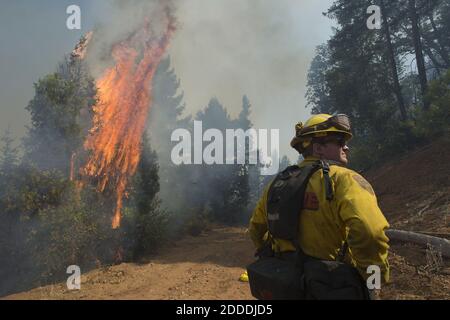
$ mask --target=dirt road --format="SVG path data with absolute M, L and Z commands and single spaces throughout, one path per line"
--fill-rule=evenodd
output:
M 7 299 L 160 299 L 164 300 L 177 299 L 219 299 L 223 300 L 240 299 L 252 299 L 248 284 L 238 280 L 246 265 L 252 261 L 253 248 L 244 228 L 226 228 L 216 227 L 196 237 L 189 236 L 170 245 L 166 250 L 147 262 L 140 264 L 128 263 L 97 269 L 81 275 L 81 290 L 68 291 L 65 283 L 52 285 L 5 297 Z

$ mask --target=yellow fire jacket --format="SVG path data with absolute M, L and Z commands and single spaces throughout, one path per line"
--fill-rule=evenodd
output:
M 346 238 L 349 248 L 346 257 L 346 261 L 356 267 L 364 279 L 372 274 L 367 274 L 367 266 L 372 265 L 380 266 L 382 282 L 389 282 L 388 245 L 388 239 L 384 231 L 389 225 L 378 206 L 375 194 L 371 186 L 361 175 L 347 168 L 335 165 L 330 165 L 330 177 L 334 196 L 332 200 L 326 200 L 325 188 L 322 170 L 316 171 L 309 180 L 305 194 L 303 209 L 300 215 L 299 224 L 299 245 L 305 254 L 324 260 L 335 260 Z M 250 236 L 257 249 L 263 245 L 268 236 L 267 211 L 267 200 L 269 187 L 267 187 L 259 201 L 250 220 L 249 229 Z M 295 247 L 290 241 L 279 239 L 272 239 L 272 249 L 276 252 L 295 251 Z M 304 166 L 319 159 L 308 156 L 299 166 Z

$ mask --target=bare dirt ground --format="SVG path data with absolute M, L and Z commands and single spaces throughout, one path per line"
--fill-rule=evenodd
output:
M 128 263 L 96 269 L 81 276 L 81 290 L 68 291 L 65 283 L 34 289 L 30 291 L 5 297 L 7 299 L 153 299 L 167 300 L 174 299 L 206 299 L 217 300 L 252 299 L 249 288 L 247 283 L 238 280 L 246 265 L 252 261 L 254 250 L 244 228 L 220 227 L 215 227 L 196 237 L 189 236 L 173 244 L 155 258 L 142 264 Z
M 216 226 L 196 237 L 188 236 L 167 246 L 160 254 L 141 264 L 127 263 L 93 270 L 82 275 L 81 291 L 69 291 L 64 283 L 34 289 L 30 291 L 3 297 L 7 299 L 209 299 L 215 300 L 252 299 L 248 283 L 238 281 L 240 274 L 245 270 L 245 266 L 253 260 L 254 249 L 244 228 Z M 416 231 L 436 232 L 444 235 L 450 233 L 450 150 L 448 140 L 441 140 L 436 143 L 415 151 L 382 167 L 364 174 L 373 185 L 378 197 L 381 208 L 393 228 Z M 450 261 L 440 258 L 438 251 L 419 247 L 411 244 L 391 243 L 391 248 L 389 261 L 391 266 L 391 282 L 383 287 L 381 293 L 381 299 L 450 299 Z
M 373 186 L 378 198 L 380 207 L 387 218 L 392 228 L 420 232 L 426 232 L 450 239 L 450 138 L 443 138 L 433 143 L 420 148 L 371 171 L 364 174 Z M 390 264 L 392 268 L 392 282 L 386 285 L 380 297 L 387 299 L 450 299 L 450 260 L 439 259 L 439 251 L 432 248 L 423 248 L 410 244 L 391 243 Z

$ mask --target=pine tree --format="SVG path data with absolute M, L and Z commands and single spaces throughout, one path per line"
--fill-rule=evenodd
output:
M 136 259 L 144 255 L 152 252 L 158 247 L 165 237 L 167 232 L 167 215 L 160 207 L 160 202 L 158 194 L 160 188 L 158 170 L 159 169 L 157 155 L 155 151 L 151 148 L 149 140 L 146 134 L 144 134 L 141 146 L 142 149 L 141 156 L 137 171 L 133 179 L 131 195 L 129 202 L 134 216 L 127 218 L 132 221 L 126 221 L 126 228 L 131 237 L 134 238 L 134 245 L 132 249 L 133 258 Z
M 139 181 L 138 186 L 139 191 L 138 191 L 136 200 L 138 211 L 141 215 L 144 215 L 151 211 L 153 205 L 157 199 L 157 195 L 160 188 L 158 171 L 159 167 L 156 152 L 152 149 L 148 138 L 144 134 L 142 141 L 142 151 L 137 173 Z
M 236 213 L 233 204 L 238 195 L 234 192 L 233 179 L 235 171 L 234 165 L 211 165 L 204 164 L 200 165 L 191 166 L 192 173 L 195 180 L 192 190 L 190 190 L 190 198 L 195 200 L 194 206 L 201 208 L 210 207 L 214 220 L 224 223 L 234 223 Z M 197 113 L 195 120 L 202 121 L 203 131 L 210 129 L 217 129 L 221 131 L 224 138 L 226 128 L 233 128 L 233 123 L 227 111 L 217 98 L 212 98 L 205 109 Z M 222 152 L 226 154 L 225 143 Z M 203 147 L 208 144 L 203 143 Z
M 170 57 L 166 57 L 159 65 L 154 77 L 153 84 L 153 99 L 149 119 L 149 132 L 152 142 L 153 147 L 157 152 L 162 164 L 168 162 L 170 158 L 171 135 L 174 130 L 181 127 L 186 123 L 186 119 L 182 119 L 181 116 L 184 110 L 185 106 L 183 102 L 183 94 L 180 90 L 180 81 L 177 77 L 173 68 L 171 68 L 171 62 Z
M 333 113 L 329 95 L 329 88 L 326 77 L 328 72 L 331 68 L 330 62 L 330 49 L 325 43 L 316 47 L 316 55 L 311 63 L 307 77 L 308 80 L 307 85 L 308 88 L 305 96 L 307 100 L 307 107 L 312 107 L 312 114 L 327 113 Z
M 178 182 L 180 178 L 188 174 L 184 167 L 177 167 L 172 163 L 171 156 L 171 151 L 174 144 L 171 140 L 171 136 L 174 130 L 180 128 L 188 128 L 190 124 L 190 117 L 182 118 L 182 114 L 185 107 L 183 100 L 183 94 L 180 88 L 180 81 L 171 65 L 170 56 L 161 62 L 155 74 L 153 82 L 153 100 L 149 115 L 148 126 L 148 134 L 151 140 L 151 143 L 158 156 L 159 161 L 160 195 L 165 207 L 172 211 L 176 212 L 184 207 L 184 202 L 183 197 L 185 192 Z M 173 193 L 179 194 L 178 201 L 173 201 Z
M 249 163 L 249 155 L 253 146 L 252 142 L 246 139 L 244 146 L 239 146 L 245 148 L 245 164 L 238 165 L 236 169 L 236 192 L 238 196 L 236 200 L 236 209 L 238 216 L 235 222 L 243 222 L 247 223 L 253 206 L 251 203 L 251 194 L 250 185 L 251 175 L 254 174 L 258 175 L 257 165 Z M 241 129 L 246 131 L 252 128 L 252 124 L 249 118 L 251 111 L 251 105 L 248 98 L 245 94 L 242 99 L 242 109 L 236 122 L 236 129 Z

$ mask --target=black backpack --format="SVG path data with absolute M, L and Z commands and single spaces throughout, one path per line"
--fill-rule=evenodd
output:
M 329 174 L 329 163 L 322 161 L 318 161 L 310 165 L 302 167 L 294 166 L 289 167 L 279 174 L 272 183 L 269 189 L 267 206 L 269 234 L 273 237 L 291 241 L 296 248 L 296 252 L 276 254 L 271 251 L 271 244 L 270 240 L 258 253 L 259 259 L 247 267 L 251 292 L 254 297 L 265 300 L 317 299 L 368 299 L 369 295 L 363 280 L 356 269 L 351 266 L 340 261 L 329 261 L 321 260 L 305 255 L 298 244 L 298 234 L 299 214 L 302 209 L 304 196 L 309 179 L 317 170 L 322 169 L 324 175 L 327 200 L 332 200 L 333 194 Z M 345 242 L 340 254 L 341 261 L 347 250 L 347 245 Z

